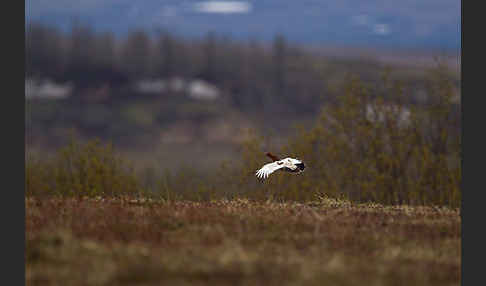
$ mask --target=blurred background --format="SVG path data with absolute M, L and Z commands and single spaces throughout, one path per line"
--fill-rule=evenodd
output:
M 26 152 L 40 157 L 47 156 L 65 144 L 73 134 L 82 140 L 97 138 L 104 142 L 111 142 L 115 148 L 134 163 L 136 169 L 159 173 L 168 168 L 171 172 L 190 167 L 202 172 L 209 172 L 225 162 L 238 160 L 242 144 L 258 133 L 265 138 L 261 151 L 277 150 L 296 134 L 296 126 L 308 130 L 313 127 L 323 107 L 338 102 L 349 75 L 355 75 L 369 85 L 378 85 L 388 70 L 393 79 L 403 82 L 405 96 L 400 103 L 409 106 L 419 106 L 428 102 L 429 91 L 427 87 L 429 70 L 440 64 L 452 86 L 452 101 L 456 109 L 456 119 L 460 118 L 461 9 L 459 0 L 362 1 L 358 0 L 334 1 L 312 1 L 266 0 L 254 1 L 90 0 L 82 1 L 64 0 L 26 1 L 25 20 L 25 93 L 26 101 L 25 120 Z M 382 94 L 389 103 L 395 100 L 389 93 Z

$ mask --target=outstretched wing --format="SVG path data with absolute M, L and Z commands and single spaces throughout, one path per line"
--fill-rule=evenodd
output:
M 269 163 L 263 166 L 261 169 L 257 170 L 256 175 L 259 178 L 265 179 L 266 178 L 272 173 L 277 170 L 283 168 L 284 166 L 283 162 L 277 161 L 275 162 Z

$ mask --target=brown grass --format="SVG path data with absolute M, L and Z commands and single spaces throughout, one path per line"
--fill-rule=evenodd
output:
M 146 200 L 112 199 L 44 199 L 26 198 L 26 280 L 28 285 L 459 285 L 461 260 L 461 224 L 458 209 L 401 206 L 389 207 L 373 204 L 359 204 L 323 198 L 316 203 L 297 203 L 253 202 L 246 200 L 223 200 L 204 203 L 190 202 L 166 202 Z

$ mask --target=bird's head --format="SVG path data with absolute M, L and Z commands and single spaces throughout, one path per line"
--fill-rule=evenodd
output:
M 298 159 L 292 158 L 288 157 L 290 158 L 285 158 L 283 161 L 287 164 L 293 165 L 297 167 L 300 171 L 303 171 L 305 169 L 305 165 L 302 161 Z
M 297 164 L 301 163 L 301 160 L 288 157 L 288 158 L 283 159 L 284 162 L 286 163 L 293 164 Z

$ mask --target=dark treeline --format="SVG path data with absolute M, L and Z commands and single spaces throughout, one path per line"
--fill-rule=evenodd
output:
M 31 22 L 26 30 L 26 77 L 49 78 L 57 82 L 72 82 L 77 90 L 85 88 L 93 88 L 108 83 L 113 90 L 135 80 L 151 78 L 169 78 L 173 77 L 202 79 L 219 87 L 229 99 L 230 104 L 239 109 L 257 109 L 269 102 L 276 102 L 299 109 L 294 111 L 317 111 L 317 103 L 321 100 L 323 87 L 322 75 L 314 58 L 308 53 L 296 46 L 289 44 L 283 36 L 276 36 L 273 46 L 254 41 L 244 42 L 237 42 L 225 36 L 209 33 L 201 39 L 186 39 L 162 30 L 153 35 L 141 30 L 132 31 L 125 37 L 116 37 L 110 32 L 96 32 L 87 26 L 73 25 L 70 32 L 64 33 L 55 28 Z M 124 95 L 120 92 L 113 95 L 115 99 Z
M 356 60 L 327 58 L 310 52 L 302 47 L 288 42 L 282 35 L 277 35 L 271 44 L 254 41 L 238 41 L 211 32 L 199 39 L 187 39 L 164 30 L 152 33 L 142 30 L 135 30 L 122 37 L 117 37 L 111 32 L 96 32 L 91 27 L 74 24 L 69 32 L 62 32 L 56 28 L 37 23 L 30 23 L 26 30 L 26 77 L 48 78 L 58 82 L 73 82 L 77 91 L 88 88 L 95 88 L 108 84 L 113 93 L 109 100 L 116 100 L 122 97 L 131 96 L 122 87 L 136 80 L 154 78 L 169 78 L 202 79 L 218 87 L 232 106 L 240 110 L 272 110 L 317 113 L 323 101 L 336 101 L 339 92 L 332 88 L 338 86 L 345 74 L 351 72 L 360 76 L 363 80 L 378 82 L 383 66 L 369 59 Z M 422 77 L 413 73 L 401 75 L 408 82 L 407 86 L 414 92 L 423 88 Z M 84 92 L 75 92 L 73 99 L 87 96 Z M 415 97 L 408 97 L 412 102 Z

